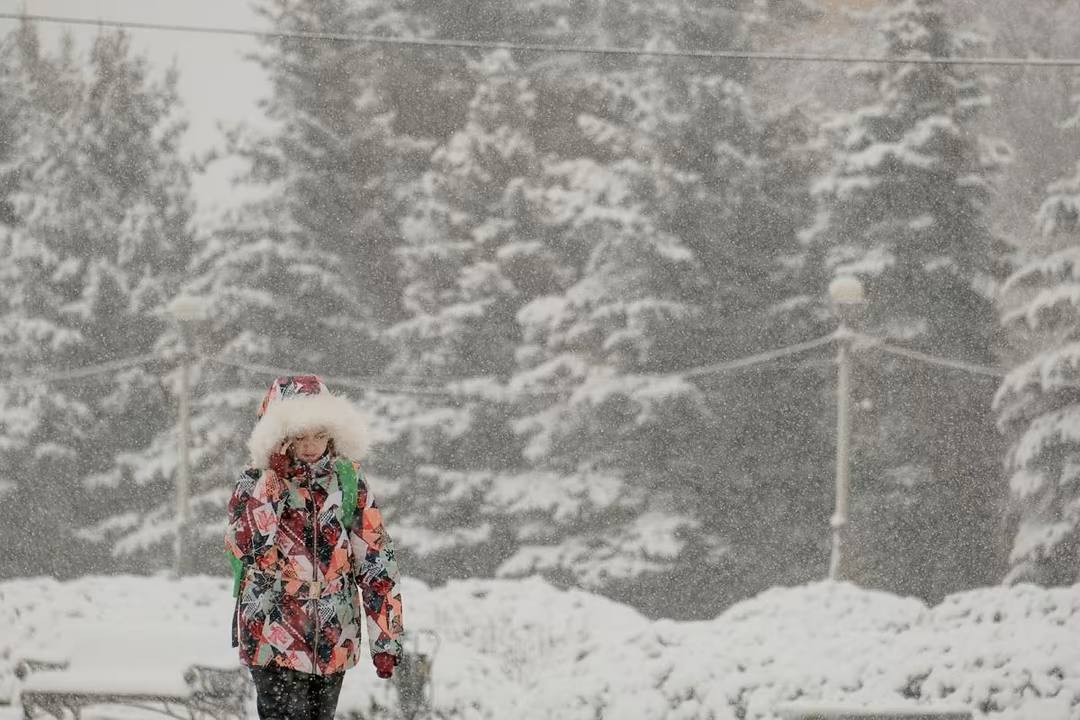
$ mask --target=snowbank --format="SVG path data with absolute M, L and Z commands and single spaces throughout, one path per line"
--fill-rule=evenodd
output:
M 407 580 L 404 589 L 408 627 L 436 629 L 442 641 L 434 658 L 434 699 L 441 718 L 616 720 L 764 720 L 777 717 L 777 709 L 790 702 L 907 707 L 922 705 L 965 707 L 994 720 L 1080 720 L 1080 586 L 1049 590 L 1028 586 L 986 589 L 952 596 L 932 609 L 915 600 L 828 582 L 770 590 L 705 622 L 650 621 L 629 608 L 585 592 L 556 590 L 541 580 L 458 581 L 437 589 Z M 163 577 L 91 577 L 66 583 L 40 578 L 0 582 L 0 699 L 15 686 L 11 670 L 20 656 L 56 654 L 70 628 L 93 621 L 213 631 L 227 648 L 231 603 L 225 579 L 197 577 L 178 582 Z M 390 685 L 377 680 L 368 666 L 349 672 L 339 708 L 367 718 L 370 707 L 395 705 Z M 119 639 L 115 647 L 102 647 L 103 658 L 123 647 Z

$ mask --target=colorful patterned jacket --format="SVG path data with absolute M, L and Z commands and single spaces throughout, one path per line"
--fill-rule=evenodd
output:
M 243 471 L 228 505 L 229 522 L 225 540 L 228 550 L 244 565 L 233 628 L 242 663 L 251 666 L 274 665 L 316 675 L 345 671 L 357 663 L 361 650 L 361 613 L 366 614 L 371 654 L 384 652 L 401 657 L 402 607 L 392 541 L 384 528 L 380 512 L 356 462 L 328 454 L 312 465 L 296 459 L 283 479 L 272 470 L 249 467 Z M 341 474 L 356 473 L 356 507 L 347 529 L 343 523 Z

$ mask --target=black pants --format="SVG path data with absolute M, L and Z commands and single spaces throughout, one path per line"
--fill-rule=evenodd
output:
M 333 720 L 345 672 L 328 675 L 315 675 L 277 667 L 254 667 L 250 669 L 256 689 L 259 720 Z

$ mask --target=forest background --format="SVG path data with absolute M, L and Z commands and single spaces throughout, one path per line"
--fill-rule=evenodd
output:
M 123 33 L 102 29 L 91 47 L 45 45 L 34 22 L 23 22 L 0 41 L 0 528 L 4 528 L 0 577 L 159 571 L 173 566 L 179 361 L 188 339 L 197 349 L 192 397 L 192 515 L 186 571 L 224 573 L 220 531 L 258 399 L 276 369 L 316 370 L 369 410 L 377 442 L 367 467 L 409 574 L 435 584 L 451 578 L 532 576 L 603 593 L 657 617 L 704 618 L 767 587 L 818 580 L 827 570 L 836 448 L 833 344 L 736 372 L 697 373 L 703 367 L 829 336 L 839 323 L 826 291 L 835 276 L 858 276 L 868 300 L 851 325 L 878 340 L 854 345 L 851 546 L 843 576 L 862 585 L 936 601 L 950 592 L 1009 581 L 1073 584 L 1080 566 L 1080 330 L 1077 244 L 1080 215 L 1080 92 L 1077 68 L 909 63 L 824 63 L 351 43 L 281 36 L 264 40 L 255 61 L 270 80 L 258 123 L 227 128 L 216 156 L 192 158 L 180 149 L 185 126 L 175 69 L 152 67 Z M 1080 57 L 1080 20 L 1066 2 L 820 2 L 785 0 L 423 3 L 261 0 L 261 29 L 662 50 L 749 50 L 901 57 Z M 221 157 L 239 166 L 235 207 L 214 217 L 198 214 L 192 180 Z M 884 353 L 880 342 L 1002 373 L 969 373 Z M 176 297 L 195 299 L 202 313 L 186 340 L 169 312 Z M 42 380 L 43 375 L 100 366 L 108 371 Z

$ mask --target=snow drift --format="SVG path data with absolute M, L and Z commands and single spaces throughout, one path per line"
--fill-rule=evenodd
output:
M 440 718 L 514 718 L 694 720 L 763 720 L 776 717 L 777 708 L 790 701 L 905 707 L 929 704 L 966 707 L 989 719 L 1080 720 L 1080 586 L 1048 590 L 1028 585 L 984 589 L 952 596 L 934 608 L 916 600 L 829 582 L 770 590 L 703 622 L 650 621 L 628 607 L 582 591 L 561 591 L 538 579 L 459 581 L 434 589 L 412 580 L 404 583 L 406 627 L 435 629 L 441 639 L 433 665 L 434 701 Z M 0 697 L 18 698 L 13 666 L 20 657 L 55 653 L 71 624 L 100 622 L 121 627 L 145 627 L 147 623 L 202 631 L 215 629 L 223 648 L 228 646 L 232 601 L 225 578 L 88 577 L 63 583 L 45 577 L 0 582 Z M 348 674 L 338 711 L 369 719 L 373 707 L 396 705 L 393 689 L 364 664 Z M 123 649 L 119 638 L 115 647 L 101 647 L 103 656 Z

